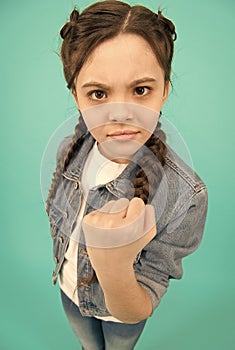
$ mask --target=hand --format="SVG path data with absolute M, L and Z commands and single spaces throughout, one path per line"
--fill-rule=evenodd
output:
M 98 210 L 92 212 L 84 217 L 82 225 L 86 240 L 88 253 L 93 267 L 96 271 L 107 270 L 113 271 L 119 269 L 128 268 L 132 267 L 137 254 L 153 239 L 156 234 L 156 228 L 154 208 L 150 205 L 145 205 L 143 201 L 139 198 L 135 197 L 130 202 L 128 199 L 122 198 L 116 201 L 110 201 L 105 206 Z

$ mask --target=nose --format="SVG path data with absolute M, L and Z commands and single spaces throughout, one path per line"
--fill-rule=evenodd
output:
M 131 110 L 127 103 L 125 102 L 115 102 L 110 105 L 109 116 L 109 120 L 113 122 L 124 122 L 132 120 L 133 118 L 131 114 Z

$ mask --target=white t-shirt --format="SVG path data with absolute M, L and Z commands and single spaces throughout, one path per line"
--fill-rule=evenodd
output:
M 75 304 L 79 306 L 79 303 L 77 289 L 77 258 L 79 237 L 80 229 L 86 203 L 87 196 L 90 189 L 98 185 L 104 184 L 118 177 L 128 164 L 120 164 L 109 160 L 100 153 L 96 142 L 89 154 L 84 167 L 81 183 L 83 191 L 81 208 L 80 209 L 74 229 L 70 238 L 69 246 L 65 255 L 65 260 L 59 276 L 59 281 L 60 287 L 63 291 Z M 107 321 L 122 322 L 112 316 L 102 317 L 95 316 L 99 318 Z

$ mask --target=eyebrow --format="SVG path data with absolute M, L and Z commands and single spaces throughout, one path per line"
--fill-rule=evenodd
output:
M 129 86 L 132 87 L 133 87 L 140 84 L 150 82 L 157 82 L 157 80 L 155 78 L 151 77 L 146 77 L 139 79 L 135 80 L 132 82 L 131 82 Z
M 82 85 L 82 88 L 96 87 L 105 90 L 110 90 L 110 87 L 107 85 L 99 82 L 93 81 L 86 83 Z M 146 77 L 132 81 L 129 85 L 130 88 L 143 83 L 152 82 L 157 82 L 157 80 L 155 78 L 151 77 Z
M 97 82 L 93 81 L 86 83 L 83 85 L 82 84 L 82 88 L 85 88 L 94 87 L 94 86 L 98 88 L 106 90 L 111 89 L 108 86 L 102 83 Z

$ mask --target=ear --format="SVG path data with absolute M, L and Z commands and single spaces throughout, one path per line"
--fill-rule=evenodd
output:
M 169 81 L 167 82 L 166 82 L 163 95 L 162 100 L 162 108 L 165 103 L 168 97 L 170 89 L 170 81 Z

